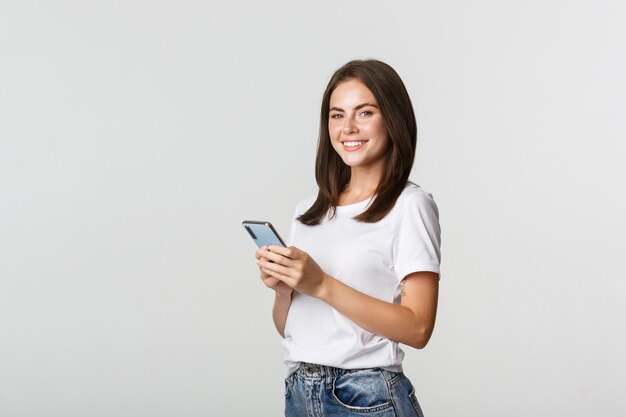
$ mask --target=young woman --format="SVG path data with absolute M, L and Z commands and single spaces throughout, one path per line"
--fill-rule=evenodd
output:
M 292 224 L 289 248 L 273 246 L 260 248 L 256 256 L 263 282 L 275 291 L 273 320 L 283 339 L 288 376 L 285 382 L 286 416 L 347 416 L 367 414 L 371 416 L 423 416 L 412 386 L 402 371 L 403 354 L 400 343 L 419 349 L 427 344 L 434 327 L 437 305 L 440 257 L 440 232 L 437 208 L 430 194 L 408 180 L 415 156 L 417 128 L 411 101 L 400 77 L 388 64 L 374 60 L 350 61 L 334 73 L 322 99 L 320 131 L 316 162 L 317 194 L 298 203 Z

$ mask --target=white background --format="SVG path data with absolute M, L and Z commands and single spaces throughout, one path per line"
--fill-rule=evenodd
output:
M 198 1 L 0 2 L 0 415 L 4 417 L 41 416 L 281 416 L 283 379 L 282 350 L 270 316 L 272 293 L 261 284 L 253 258 L 254 246 L 239 223 L 245 218 L 271 220 L 285 237 L 296 202 L 316 191 L 313 172 L 321 95 L 332 72 L 350 59 L 374 57 L 389 62 L 406 82 L 419 123 L 418 153 L 412 179 L 434 195 L 440 209 L 443 240 L 441 295 L 437 327 L 429 345 L 422 351 L 408 349 L 404 367 L 428 416 L 626 416 L 624 385 L 626 366 L 625 295 L 626 130 L 624 119 L 626 107 L 626 3 L 619 1 L 476 1 L 448 0 L 399 2 L 362 1 L 268 2 Z

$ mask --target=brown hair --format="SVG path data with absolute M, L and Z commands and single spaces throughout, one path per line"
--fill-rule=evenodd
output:
M 330 79 L 322 99 L 319 138 L 317 149 L 315 175 L 319 189 L 316 201 L 307 211 L 298 217 L 299 221 L 307 225 L 318 225 L 330 209 L 334 217 L 339 196 L 350 180 L 352 170 L 343 161 L 333 148 L 328 129 L 330 96 L 339 84 L 348 80 L 356 79 L 363 83 L 372 93 L 376 99 L 387 129 L 390 144 L 384 164 L 382 177 L 375 192 L 376 196 L 366 211 L 353 218 L 359 222 L 374 223 L 382 219 L 392 209 L 407 183 L 415 155 L 417 135 L 417 126 L 412 104 L 405 86 L 396 71 L 386 63 L 376 60 L 355 60 L 349 62 L 337 70 Z

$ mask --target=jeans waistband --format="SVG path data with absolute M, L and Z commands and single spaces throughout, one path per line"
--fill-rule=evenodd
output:
M 310 363 L 305 362 L 301 362 L 294 374 L 295 374 L 302 378 L 313 379 L 327 379 L 340 376 L 351 373 L 360 371 L 363 369 L 346 369 L 329 366 Z M 388 380 L 393 378 L 399 374 L 398 372 L 389 371 L 377 367 Z
M 349 371 L 349 370 L 329 366 L 310 363 L 305 362 L 301 362 L 298 368 L 295 373 L 302 377 L 307 378 L 318 378 L 335 377 L 343 374 Z

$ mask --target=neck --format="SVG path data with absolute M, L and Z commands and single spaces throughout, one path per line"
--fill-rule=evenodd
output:
M 343 193 L 348 193 L 352 195 L 362 195 L 360 196 L 372 195 L 376 190 L 380 182 L 382 175 L 382 166 L 377 167 L 352 167 L 350 180 Z

